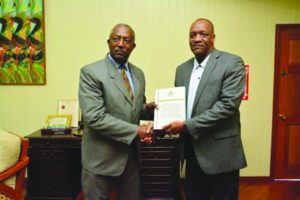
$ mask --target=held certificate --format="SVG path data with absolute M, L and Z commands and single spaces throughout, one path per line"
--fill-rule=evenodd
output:
M 164 126 L 174 121 L 183 121 L 186 119 L 185 88 L 186 87 L 176 87 L 172 88 L 167 88 L 157 89 L 155 93 L 155 102 L 158 106 L 158 109 L 155 109 L 154 114 L 154 129 L 156 130 L 160 130 Z

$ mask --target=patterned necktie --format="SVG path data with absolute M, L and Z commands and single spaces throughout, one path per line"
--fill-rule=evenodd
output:
M 122 64 L 120 67 L 121 68 L 121 72 L 125 87 L 127 90 L 131 101 L 133 101 L 134 98 L 132 90 L 130 84 L 128 77 L 125 71 L 126 69 L 125 70 L 125 65 Z

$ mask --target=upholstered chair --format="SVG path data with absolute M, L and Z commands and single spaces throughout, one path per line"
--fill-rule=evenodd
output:
M 29 159 L 27 155 L 28 149 L 28 140 L 4 130 L 0 129 L 0 200 L 23 200 L 24 196 L 25 186 L 25 178 L 26 168 L 29 162 Z

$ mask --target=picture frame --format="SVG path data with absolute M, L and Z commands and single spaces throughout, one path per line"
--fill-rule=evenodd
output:
M 72 116 L 68 114 L 63 115 L 59 114 L 55 114 L 53 115 L 48 115 L 46 121 L 45 128 L 48 129 L 66 129 L 70 128 Z
M 45 49 L 44 0 L 2 0 L 0 6 L 0 81 L 0 85 L 45 85 L 46 83 Z
M 58 114 L 63 114 L 63 115 L 67 114 L 72 115 L 71 126 L 76 128 L 78 127 L 78 123 L 81 119 L 81 114 L 79 106 L 79 101 L 76 99 L 59 99 L 58 102 Z

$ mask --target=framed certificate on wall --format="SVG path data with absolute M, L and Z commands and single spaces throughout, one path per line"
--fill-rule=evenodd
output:
M 60 99 L 62 100 L 58 100 L 58 114 L 64 114 L 64 115 L 68 114 L 72 116 L 71 125 L 71 127 L 78 127 L 78 122 L 80 119 L 81 113 L 80 115 L 79 102 L 77 99 Z

